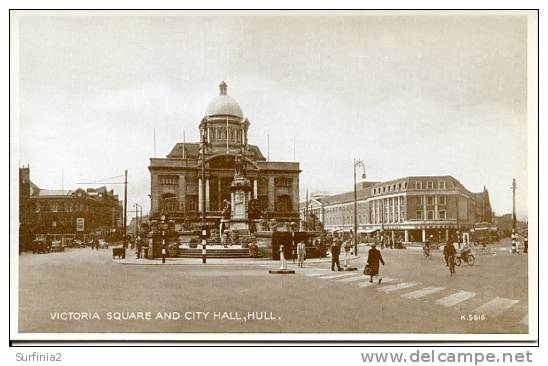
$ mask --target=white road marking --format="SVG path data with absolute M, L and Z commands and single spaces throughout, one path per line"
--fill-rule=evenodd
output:
M 379 287 L 378 290 L 383 292 L 388 293 L 416 286 L 419 283 L 408 283 L 404 282 L 399 284 L 383 287 Z
M 419 299 L 426 296 L 436 293 L 445 289 L 444 287 L 426 287 L 421 289 L 414 291 L 401 295 L 401 297 L 405 298 L 414 299 Z
M 351 282 L 357 281 L 359 280 L 363 280 L 368 279 L 362 274 L 356 274 L 356 276 L 347 278 L 337 279 L 334 281 L 346 283 Z
M 485 314 L 487 318 L 493 318 L 499 315 L 510 308 L 514 305 L 520 301 L 511 299 L 497 297 L 487 302 L 477 308 L 472 312 L 479 314 Z
M 521 319 L 522 320 L 518 323 L 521 324 L 528 326 L 529 324 L 528 318 L 528 314 L 527 314 Z
M 325 275 L 328 274 L 324 271 L 320 272 L 310 272 L 306 273 L 302 272 L 300 273 L 304 273 L 305 276 L 313 277 Z
M 456 305 L 469 299 L 475 296 L 477 294 L 473 292 L 461 291 L 459 291 L 459 292 L 452 294 L 437 300 L 435 303 L 443 306 L 450 307 Z
M 378 286 L 382 286 L 382 284 L 393 282 L 397 281 L 397 279 L 389 278 L 383 278 L 382 283 L 381 285 L 378 284 L 378 279 L 370 283 L 368 278 L 365 282 L 361 283 L 359 283 L 358 286 L 361 287 Z
M 341 274 L 337 274 L 324 276 L 318 277 L 321 279 L 329 279 L 327 280 L 333 279 L 345 277 L 353 276 L 357 275 L 354 273 L 345 273 Z

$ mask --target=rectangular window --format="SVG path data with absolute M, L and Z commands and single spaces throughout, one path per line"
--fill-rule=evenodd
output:
M 166 175 L 162 175 L 160 176 L 159 177 L 160 185 L 177 185 L 178 183 L 178 176 Z
M 427 189 L 433 189 L 433 182 L 429 181 L 427 183 Z
M 401 183 L 399 183 L 398 186 L 398 190 L 401 190 Z
M 194 195 L 187 195 L 186 198 L 186 202 L 187 210 L 192 211 L 197 211 L 198 209 L 198 196 Z
M 428 211 L 427 214 L 427 219 L 429 220 L 433 220 L 434 218 L 434 212 L 432 211 Z
M 438 204 L 441 205 L 446 205 L 446 197 L 444 196 L 439 196 L 438 199 Z
M 417 203 L 421 205 L 423 204 L 423 196 L 417 196 Z
M 421 218 L 422 220 L 422 211 L 416 211 L 416 218 L 420 220 Z
M 442 210 L 438 212 L 439 217 L 438 218 L 442 220 L 445 220 L 446 218 L 446 211 L 444 210 Z
M 422 190 L 422 182 L 418 181 L 416 183 L 416 189 L 421 190 Z
M 427 205 L 433 205 L 434 201 L 433 196 L 427 196 Z
M 292 178 L 291 178 L 277 177 L 279 178 L 275 178 L 275 186 L 278 187 L 291 187 L 292 185 Z
M 446 187 L 446 182 L 444 181 L 439 181 L 438 183 L 439 189 L 445 189 Z

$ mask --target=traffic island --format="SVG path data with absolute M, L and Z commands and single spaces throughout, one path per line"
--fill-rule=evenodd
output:
M 284 253 L 283 248 L 284 250 L 284 245 L 280 245 L 279 254 L 280 252 L 280 268 L 276 270 L 269 270 L 269 274 L 295 274 L 294 270 L 287 269 Z
M 295 274 L 295 272 L 294 270 L 286 269 L 278 269 L 276 270 L 269 270 L 269 274 Z

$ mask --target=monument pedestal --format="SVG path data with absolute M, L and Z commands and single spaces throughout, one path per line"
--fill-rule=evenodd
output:
M 251 199 L 251 185 L 249 180 L 243 176 L 236 174 L 231 185 L 231 217 L 229 223 L 230 230 L 232 237 L 250 234 L 249 225 L 248 210 L 249 202 Z

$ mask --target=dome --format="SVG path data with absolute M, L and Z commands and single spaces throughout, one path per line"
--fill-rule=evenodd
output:
M 234 116 L 239 118 L 243 118 L 243 113 L 237 101 L 231 97 L 227 95 L 227 84 L 223 81 L 219 86 L 220 94 L 213 99 L 209 104 L 206 110 L 206 115 L 210 116 L 221 115 L 227 115 Z

